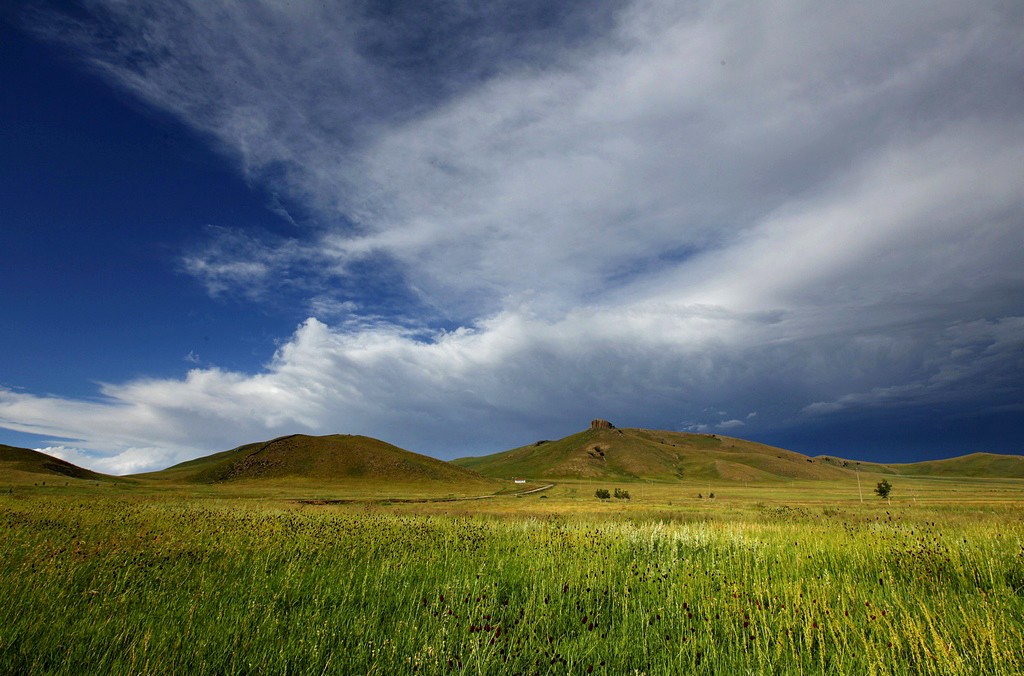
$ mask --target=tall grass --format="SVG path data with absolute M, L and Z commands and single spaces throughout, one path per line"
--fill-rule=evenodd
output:
M 976 519 L 920 511 L 912 519 L 887 514 L 766 507 L 730 521 L 689 523 L 561 517 L 503 519 L 397 513 L 370 507 L 300 509 L 210 500 L 0 496 L 0 673 L 591 673 L 1024 673 L 1024 526 L 1004 518 Z

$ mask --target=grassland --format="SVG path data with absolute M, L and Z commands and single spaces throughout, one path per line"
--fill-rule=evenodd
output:
M 260 492 L 247 483 L 204 487 L 73 482 L 67 487 L 16 486 L 0 494 L 0 594 L 0 673 L 649 673 L 1024 673 L 1024 481 L 1012 480 L 890 477 L 895 487 L 892 505 L 870 494 L 873 476 L 864 475 L 861 490 L 851 481 L 630 483 L 562 482 L 542 493 L 463 502 L 391 503 L 367 493 L 357 504 L 311 505 L 296 500 L 311 489 L 298 483 Z M 632 500 L 596 500 L 594 488 L 628 488 Z

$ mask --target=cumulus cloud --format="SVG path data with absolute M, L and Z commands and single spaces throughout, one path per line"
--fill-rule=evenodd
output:
M 106 456 L 88 452 L 78 448 L 62 446 L 51 446 L 34 449 L 82 467 L 86 467 L 106 474 L 121 475 L 139 473 L 156 468 L 162 468 L 175 463 L 176 455 L 173 450 L 163 447 L 135 447 L 126 449 L 114 455 Z
M 208 135 L 248 176 L 308 208 L 315 222 L 293 240 L 218 229 L 182 265 L 214 294 L 238 293 L 259 300 L 283 283 L 305 292 L 311 315 L 258 374 L 195 368 L 182 378 L 107 384 L 94 402 L 0 391 L 0 425 L 77 441 L 75 447 L 117 458 L 138 448 L 170 448 L 177 459 L 284 432 L 363 432 L 445 456 L 521 443 L 524 428 L 550 435 L 600 409 L 639 424 L 764 431 L 879 405 L 958 406 L 980 411 L 1007 405 L 1021 395 L 1024 277 L 1019 261 L 1024 229 L 1024 125 L 1021 121 L 1024 11 L 1011 3 L 932 2 L 926 10 L 903 2 L 684 5 L 656 0 L 604 5 L 599 20 L 581 23 L 581 12 L 566 13 L 554 29 L 531 28 L 518 43 L 500 19 L 505 3 L 484 16 L 457 3 L 444 4 L 447 19 L 481 32 L 449 34 L 455 55 L 398 51 L 414 20 L 388 24 L 350 4 L 182 2 L 176 4 L 94 2 L 101 22 L 62 23 L 63 38 L 110 81 Z M 354 290 L 382 269 L 394 270 L 422 314 L 370 314 Z M 429 329 L 438 316 L 460 329 Z
M 837 392 L 855 382 L 891 382 L 893 372 L 907 369 L 905 352 L 919 356 L 922 382 L 902 387 L 931 387 L 931 397 L 959 404 L 966 384 L 973 400 L 997 401 L 1014 392 L 1013 371 L 1019 368 L 1020 334 L 995 349 L 999 326 L 954 327 L 932 348 L 932 336 L 911 333 L 873 341 L 839 335 L 825 341 L 787 335 L 786 328 L 745 318 L 726 318 L 689 307 L 579 309 L 554 323 L 520 310 L 494 316 L 475 329 L 462 329 L 420 341 L 400 329 L 380 327 L 344 333 L 312 319 L 302 325 L 261 373 L 252 375 L 212 369 L 193 370 L 182 380 L 149 380 L 104 386 L 102 401 L 85 402 L 0 391 L 0 424 L 15 430 L 78 440 L 75 446 L 104 455 L 89 466 L 126 466 L 137 461 L 138 449 L 158 444 L 165 452 L 153 456 L 149 469 L 247 441 L 289 433 L 364 433 L 445 457 L 525 443 L 524 435 L 568 433 L 598 411 L 611 411 L 630 424 L 660 426 L 672 411 L 701 409 L 708 402 L 737 407 L 757 403 L 771 414 L 768 425 L 790 422 L 802 406 L 822 392 Z M 742 421 L 711 412 L 712 420 L 687 426 L 693 431 L 763 429 L 765 414 Z M 991 362 L 974 370 L 957 367 L 958 354 L 972 349 L 989 352 Z M 983 375 L 993 370 L 1007 374 L 1002 383 Z M 858 404 L 847 396 L 837 406 Z

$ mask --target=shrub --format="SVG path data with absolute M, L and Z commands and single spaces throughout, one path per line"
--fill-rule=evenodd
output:
M 595 492 L 595 496 L 600 499 L 609 499 L 611 496 L 610 492 L 606 489 L 597 489 Z
M 618 499 L 622 499 L 629 500 L 631 497 L 628 491 L 616 488 L 614 491 L 614 497 Z

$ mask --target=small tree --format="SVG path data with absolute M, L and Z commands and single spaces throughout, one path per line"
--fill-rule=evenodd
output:
M 614 491 L 614 497 L 618 499 L 622 499 L 629 500 L 631 496 L 628 491 L 617 488 Z
M 875 493 L 881 498 L 885 499 L 891 504 L 890 496 L 893 486 L 886 480 L 884 479 L 878 483 L 875 489 Z
M 597 489 L 595 492 L 595 496 L 600 499 L 610 499 L 611 495 L 607 489 Z

